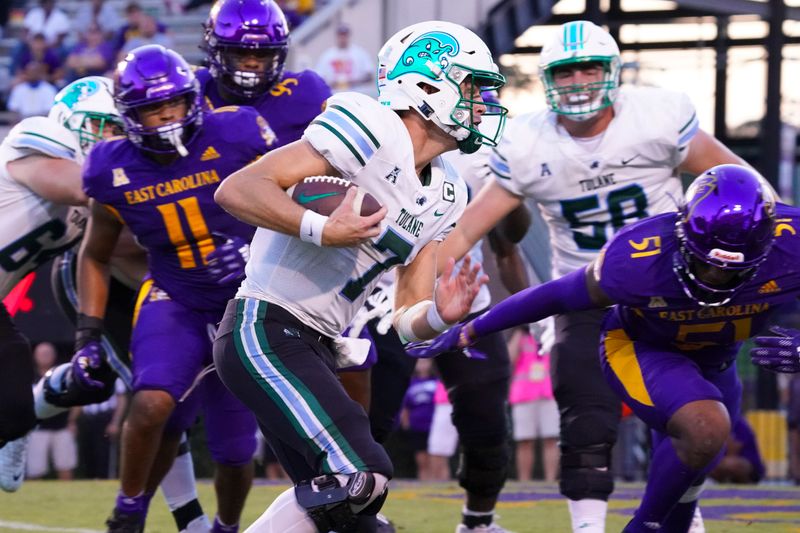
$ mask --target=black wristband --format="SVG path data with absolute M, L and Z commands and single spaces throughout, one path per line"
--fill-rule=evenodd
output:
M 90 341 L 99 341 L 101 337 L 103 329 L 103 319 L 96 317 L 88 316 L 78 312 L 76 323 L 75 344 L 75 349 L 79 350 Z

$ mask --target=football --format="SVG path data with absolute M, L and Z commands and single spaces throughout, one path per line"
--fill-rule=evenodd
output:
M 348 180 L 340 178 L 327 176 L 316 176 L 306 178 L 292 187 L 286 192 L 291 195 L 293 200 L 304 207 L 322 215 L 328 216 L 339 206 L 348 188 L 357 186 Z M 358 189 L 356 197 L 353 204 L 354 210 L 362 216 L 367 216 L 375 213 L 381 208 L 381 204 L 371 195 L 362 189 Z

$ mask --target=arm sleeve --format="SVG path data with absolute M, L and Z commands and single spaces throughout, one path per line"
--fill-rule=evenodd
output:
M 515 326 L 539 321 L 552 315 L 596 308 L 591 300 L 586 283 L 586 268 L 584 267 L 563 277 L 532 288 L 527 289 L 507 298 L 473 321 L 473 325 L 476 335 L 480 337 Z

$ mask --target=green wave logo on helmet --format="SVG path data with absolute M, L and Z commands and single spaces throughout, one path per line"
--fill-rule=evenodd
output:
M 460 46 L 457 40 L 450 34 L 438 31 L 423 34 L 411 43 L 405 51 L 395 67 L 387 76 L 390 80 L 411 72 L 423 75 L 433 80 L 440 79 L 427 65 L 428 61 L 438 64 L 442 70 L 446 69 L 450 62 L 448 57 L 454 57 L 460 52 Z
M 58 99 L 57 101 L 62 103 L 71 109 L 79 102 L 91 96 L 99 91 L 99 86 L 97 82 L 93 80 L 86 80 L 71 84 Z

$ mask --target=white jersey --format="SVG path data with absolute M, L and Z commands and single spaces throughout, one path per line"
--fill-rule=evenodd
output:
M 343 178 L 350 180 L 388 207 L 388 213 L 381 224 L 382 232 L 371 243 L 349 248 L 319 247 L 295 237 L 261 228 L 257 230 L 251 245 L 251 256 L 246 268 L 247 276 L 236 296 L 266 300 L 285 308 L 303 322 L 330 337 L 341 333 L 376 285 L 381 274 L 397 265 L 408 265 L 425 245 L 445 238 L 461 215 L 467 201 L 467 188 L 455 170 L 440 158 L 435 158 L 430 165 L 430 174 L 423 185 L 415 170 L 413 149 L 408 131 L 397 114 L 368 96 L 356 93 L 341 93 L 329 98 L 326 110 L 311 123 L 303 137 L 338 170 Z
M 30 189 L 14 180 L 8 172 L 6 163 L 36 154 L 72 160 L 80 163 L 82 156 L 76 139 L 70 131 L 46 117 L 31 117 L 20 122 L 11 130 L 0 146 L 0 298 L 5 297 L 24 276 L 54 256 L 77 243 L 83 235 L 87 213 L 85 209 L 55 204 L 39 196 Z
M 474 198 L 485 184 L 491 177 L 486 165 L 487 158 L 491 151 L 488 146 L 482 146 L 478 152 L 471 154 L 464 153 L 459 150 L 448 152 L 442 156 L 448 163 L 452 164 L 467 185 L 470 198 Z M 487 284 L 483 284 L 480 289 L 470 309 L 470 314 L 486 309 L 491 304 L 491 295 Z M 483 240 L 479 240 L 467 254 L 471 259 L 473 265 L 477 263 L 483 264 Z M 461 260 L 456 264 L 456 270 L 461 266 Z
M 595 148 L 588 150 L 577 142 L 557 123 L 555 114 L 545 110 L 520 116 L 509 121 L 503 137 L 490 158 L 490 166 L 499 184 L 514 194 L 532 199 L 538 204 L 549 227 L 553 256 L 553 276 L 559 277 L 584 266 L 594 258 L 606 242 L 625 225 L 648 216 L 675 210 L 683 191 L 675 169 L 687 156 L 689 143 L 699 128 L 694 107 L 685 94 L 654 88 L 623 87 L 614 106 L 615 115 Z

